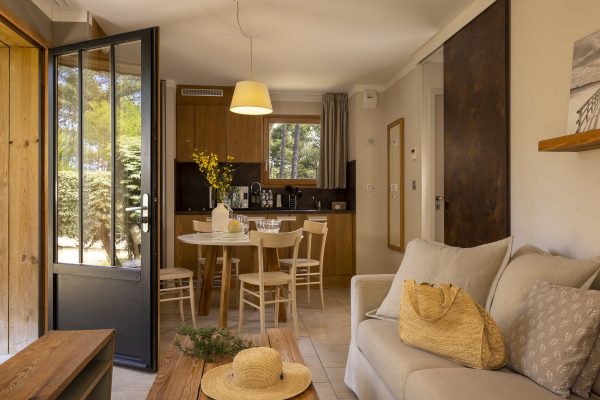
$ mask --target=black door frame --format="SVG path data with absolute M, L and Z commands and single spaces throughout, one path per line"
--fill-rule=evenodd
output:
M 148 334 L 140 338 L 142 347 L 148 351 L 138 357 L 115 355 L 115 362 L 135 367 L 156 370 L 158 349 L 158 300 L 157 296 L 159 239 L 159 181 L 159 119 L 158 42 L 158 28 L 154 27 L 97 39 L 90 40 L 49 49 L 48 66 L 48 123 L 49 129 L 48 152 L 48 214 L 48 267 L 48 330 L 59 329 L 57 311 L 57 280 L 59 276 L 139 282 L 142 294 L 149 294 L 141 300 L 141 314 L 142 328 L 148 330 Z M 56 181 L 57 177 L 56 159 L 57 139 L 56 97 L 55 86 L 57 72 L 55 62 L 56 57 L 65 54 L 78 53 L 81 58 L 81 51 L 109 46 L 113 44 L 131 42 L 137 40 L 141 41 L 141 55 L 142 99 L 151 99 L 143 102 L 141 108 L 142 116 L 142 176 L 141 193 L 149 193 L 149 211 L 150 215 L 149 232 L 142 235 L 142 259 L 145 263 L 139 270 L 93 266 L 80 264 L 60 264 L 56 262 L 57 247 L 55 230 L 57 214 L 55 208 L 57 197 Z M 79 97 L 79 131 L 81 136 L 82 112 L 82 90 L 80 69 L 78 93 Z M 114 74 L 114 56 L 111 60 Z M 114 86 L 110 98 L 114 98 Z M 114 115 L 112 119 L 114 139 Z

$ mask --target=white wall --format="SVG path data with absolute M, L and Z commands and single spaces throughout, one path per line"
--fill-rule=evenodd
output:
M 443 65 L 438 63 L 424 63 L 417 66 L 379 95 L 379 104 L 376 110 L 363 109 L 363 91 L 356 91 L 350 98 L 350 135 L 349 158 L 357 160 L 357 201 L 356 224 L 357 274 L 382 273 L 396 272 L 404 254 L 388 249 L 387 243 L 387 124 L 404 117 L 405 164 L 405 243 L 422 236 L 423 163 L 429 163 L 428 159 L 424 157 L 423 141 L 428 145 L 429 125 L 429 97 L 431 88 L 443 88 Z M 376 190 L 373 194 L 365 191 L 369 183 L 375 184 Z M 411 160 L 410 151 L 414 147 L 418 156 L 416 160 Z M 370 136 L 375 139 L 375 146 L 367 146 L 367 140 Z M 416 189 L 412 189 L 413 180 L 416 184 Z
M 600 2 L 593 0 L 579 0 L 575 2 L 559 0 L 528 0 L 511 2 L 511 223 L 516 247 L 528 242 L 551 251 L 582 258 L 600 254 L 600 149 L 578 153 L 541 153 L 537 151 L 538 140 L 566 134 L 573 42 L 600 29 Z
M 385 98 L 382 94 L 378 94 L 378 108 L 371 110 L 363 108 L 364 91 L 357 91 L 349 97 L 349 112 L 350 116 L 349 127 L 351 137 L 350 158 L 356 158 L 356 253 L 357 263 L 356 270 L 357 274 L 387 273 L 396 271 L 400 262 L 393 258 L 401 257 L 400 253 L 395 254 L 387 246 L 387 145 L 387 132 L 384 117 Z M 366 192 L 367 184 L 375 184 L 375 192 Z M 374 146 L 367 145 L 367 138 L 374 138 Z
M 313 115 L 320 116 L 322 109 L 322 103 L 320 99 L 317 101 L 272 101 L 273 110 L 273 114 L 286 115 Z

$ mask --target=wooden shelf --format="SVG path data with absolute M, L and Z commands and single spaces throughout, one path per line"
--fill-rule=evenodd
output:
M 543 140 L 538 143 L 538 151 L 555 152 L 578 152 L 596 149 L 600 149 L 600 129 L 586 132 L 567 135 Z

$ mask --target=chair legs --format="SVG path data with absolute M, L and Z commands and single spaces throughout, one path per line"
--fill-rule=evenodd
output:
M 240 282 L 239 287 L 240 285 L 239 294 L 239 317 L 238 330 L 238 334 L 242 333 L 241 332 L 243 321 L 244 304 L 243 297 L 244 286 L 244 282 Z
M 184 315 L 183 304 L 183 300 L 181 299 L 183 296 L 183 289 L 181 289 L 183 285 L 182 283 L 182 279 L 178 279 L 178 284 L 180 288 L 179 293 L 179 298 L 180 296 L 179 303 L 180 313 L 181 321 L 184 321 Z
M 189 278 L 189 283 L 190 301 L 192 320 L 194 328 L 196 328 L 196 314 L 195 307 L 194 292 L 193 281 L 193 277 Z
M 299 334 L 298 317 L 297 313 L 296 294 L 296 286 L 291 283 L 289 284 L 288 285 L 288 289 L 291 294 L 291 313 L 293 321 L 295 337 L 297 339 L 299 338 Z
M 307 269 L 307 274 L 306 278 L 307 282 L 306 289 L 307 287 L 307 301 L 310 306 L 311 295 L 310 297 L 310 274 L 311 270 L 309 266 Z
M 319 284 L 321 300 L 322 308 L 324 311 L 324 300 L 323 283 L 323 279 L 321 275 L 320 283 Z

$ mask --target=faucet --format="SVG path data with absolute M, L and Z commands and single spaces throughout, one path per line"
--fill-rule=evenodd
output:
M 256 181 L 251 184 L 250 189 L 251 193 L 257 193 L 260 194 L 262 190 L 262 186 L 261 186 L 260 182 Z M 253 188 L 255 184 L 258 185 L 258 191 L 256 192 L 253 189 Z
M 314 202 L 315 206 L 317 210 L 321 210 L 321 202 L 320 200 L 316 200 L 316 199 L 313 195 L 312 198 Z

